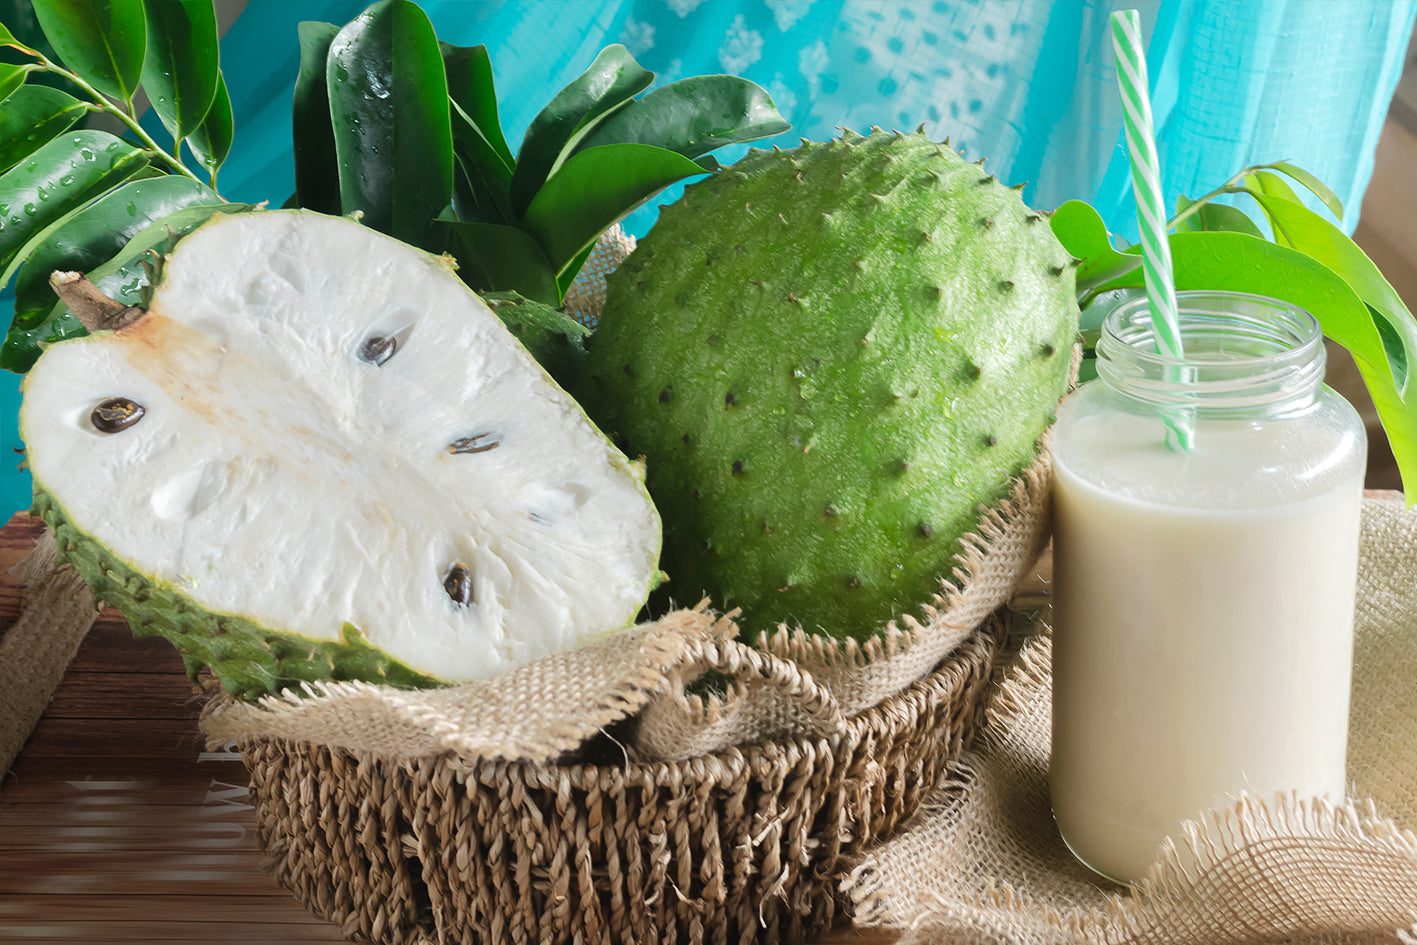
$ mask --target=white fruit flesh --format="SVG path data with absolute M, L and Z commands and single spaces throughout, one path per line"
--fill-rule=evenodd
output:
M 348 220 L 295 211 L 266 211 L 218 218 L 182 241 L 169 259 L 148 315 L 130 328 L 54 345 L 25 378 L 21 426 L 32 472 L 74 524 L 152 580 L 176 588 L 204 610 L 244 617 L 266 628 L 317 640 L 338 640 L 346 623 L 360 629 L 369 643 L 424 674 L 448 680 L 472 679 L 631 623 L 655 576 L 661 530 L 638 469 L 617 452 L 444 262 Z M 137 423 L 117 433 L 100 433 L 89 419 L 96 405 L 113 397 L 129 398 L 147 411 Z M 473 603 L 457 604 L 442 586 L 455 563 L 472 573 Z M 379 366 L 361 356 L 368 340 L 397 338 L 396 351 Z M 453 453 L 449 445 L 471 438 L 476 451 Z

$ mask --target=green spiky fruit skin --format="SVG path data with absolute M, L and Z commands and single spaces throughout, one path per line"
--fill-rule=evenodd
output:
M 250 700 L 309 682 L 360 680 L 403 688 L 424 688 L 441 685 L 366 643 L 357 629 L 346 625 L 342 642 L 317 641 L 267 630 L 239 616 L 213 614 L 192 604 L 171 588 L 154 583 L 71 523 L 62 508 L 46 491 L 36 489 L 33 509 L 53 532 L 61 559 L 71 564 L 90 587 L 95 598 L 119 609 L 138 638 L 157 635 L 172 643 L 181 655 L 189 678 L 195 682 L 203 668 L 209 668 L 230 695 Z
M 874 132 L 778 152 L 754 151 L 731 168 L 686 189 L 609 281 L 606 309 L 576 394 L 591 416 L 629 455 L 646 457 L 649 489 L 663 517 L 666 592 L 680 606 L 709 595 L 717 605 L 742 607 L 745 627 L 765 631 L 783 621 L 834 636 L 869 637 L 902 613 L 916 614 L 952 571 L 962 536 L 978 525 L 979 507 L 1000 501 L 1022 469 L 1030 465 L 1068 382 L 1078 317 L 1073 261 L 1042 218 L 984 170 L 922 135 Z
M 591 331 L 571 316 L 542 302 L 526 298 L 515 292 L 487 292 L 481 296 L 503 323 L 546 371 L 563 389 L 570 389 L 579 375 L 587 354 L 586 341 Z

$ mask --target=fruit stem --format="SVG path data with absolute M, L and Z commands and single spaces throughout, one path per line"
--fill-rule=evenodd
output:
M 56 294 L 90 333 L 105 330 L 117 330 L 135 322 L 146 314 L 146 310 L 135 306 L 127 306 L 105 295 L 90 281 L 78 272 L 55 271 L 50 277 L 49 282 Z

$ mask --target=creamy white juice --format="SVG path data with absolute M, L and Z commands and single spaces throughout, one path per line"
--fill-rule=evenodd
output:
M 1355 434 L 1347 405 L 1326 390 L 1309 413 L 1277 422 L 1200 418 L 1193 450 L 1185 454 L 1165 448 L 1158 419 L 1109 407 L 1109 392 L 1085 389 L 1061 410 L 1055 436 L 1054 735 L 1050 782 L 1055 820 L 1074 853 L 1096 871 L 1126 882 L 1144 876 L 1165 836 L 1180 836 L 1177 827 L 1239 792 L 1343 796 L 1359 516 L 1363 474 L 1361 428 Z

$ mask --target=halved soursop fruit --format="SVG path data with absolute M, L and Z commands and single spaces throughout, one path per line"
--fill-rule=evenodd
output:
M 754 151 L 733 166 L 686 188 L 609 280 L 607 301 L 576 394 L 594 420 L 630 454 L 646 457 L 649 488 L 664 519 L 666 592 L 682 605 L 709 594 L 717 605 L 742 607 L 745 628 L 768 632 L 781 621 L 835 637 L 868 638 L 901 614 L 917 615 L 951 573 L 961 540 L 1032 462 L 1068 382 L 1078 321 L 1073 261 L 1042 217 L 982 168 L 923 135 L 876 132 L 780 151 Z
M 348 219 L 274 209 L 216 218 L 182 240 L 168 258 L 148 311 L 130 325 L 51 346 L 24 380 L 20 423 L 41 514 L 97 597 L 119 607 L 138 633 L 159 633 L 177 643 L 191 672 L 208 665 L 231 693 L 248 698 L 310 680 L 363 679 L 407 686 L 475 679 L 632 623 L 656 579 L 661 524 L 643 485 L 643 468 L 622 456 L 442 259 L 407 246 Z

